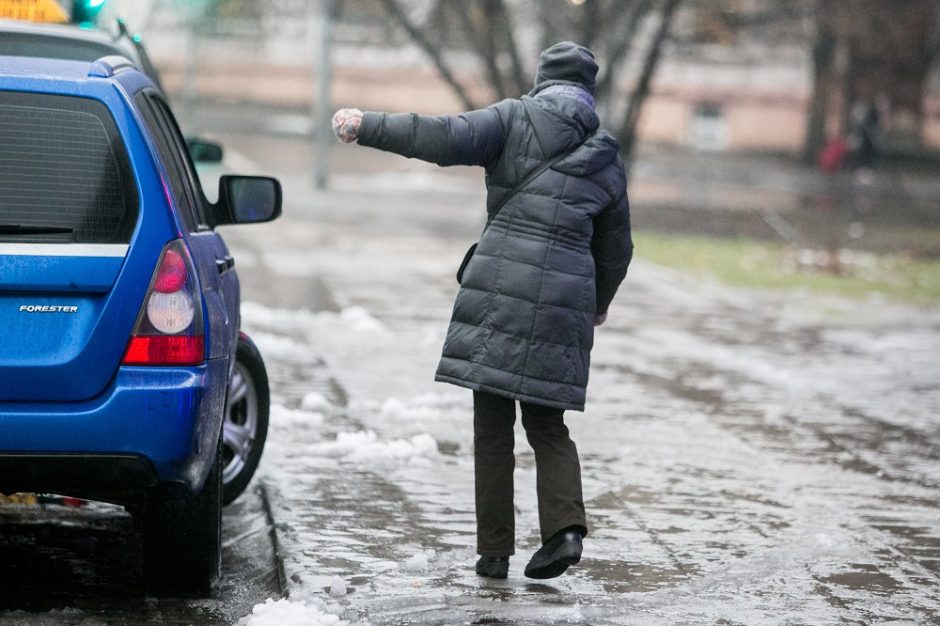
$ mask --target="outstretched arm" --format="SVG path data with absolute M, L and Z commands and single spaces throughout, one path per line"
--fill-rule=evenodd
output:
M 495 106 L 452 116 L 442 116 L 434 117 L 415 114 L 396 114 L 367 112 L 358 117 L 355 110 L 340 110 L 334 117 L 334 129 L 341 141 L 348 142 L 357 139 L 359 144 L 442 165 L 477 165 L 488 166 L 500 155 L 504 141 L 503 123 Z

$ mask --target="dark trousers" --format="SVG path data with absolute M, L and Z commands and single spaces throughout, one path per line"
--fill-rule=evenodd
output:
M 501 556 L 513 554 L 515 541 L 513 494 L 515 400 L 487 393 L 474 391 L 474 406 L 475 483 L 478 553 L 483 556 Z M 521 402 L 522 423 L 536 459 L 538 508 L 541 538 L 543 543 L 559 531 L 577 525 L 585 535 L 587 531 L 577 450 L 564 423 L 562 410 Z

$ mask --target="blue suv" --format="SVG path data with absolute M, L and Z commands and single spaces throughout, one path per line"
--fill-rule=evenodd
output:
M 281 214 L 281 189 L 277 179 L 262 177 L 222 176 L 216 204 L 204 197 L 185 142 L 159 89 L 125 57 L 109 56 L 91 62 L 0 56 L 0 335 L 0 493 L 23 491 L 52 492 L 121 504 L 141 520 L 144 542 L 144 574 L 151 588 L 206 593 L 219 575 L 224 458 L 222 440 L 230 383 L 240 371 L 235 364 L 240 335 L 239 286 L 233 259 L 215 226 L 271 221 Z

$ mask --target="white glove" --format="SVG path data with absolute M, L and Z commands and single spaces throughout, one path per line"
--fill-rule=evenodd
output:
M 332 119 L 332 123 L 333 131 L 341 143 L 350 143 L 357 140 L 363 115 L 361 110 L 355 108 L 351 109 L 339 109 L 334 115 Z

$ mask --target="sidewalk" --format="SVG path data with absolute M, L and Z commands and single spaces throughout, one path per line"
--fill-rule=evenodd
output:
M 521 576 L 527 557 L 538 546 L 533 457 L 520 432 L 517 447 L 517 549 L 507 581 L 484 581 L 473 574 L 472 425 L 469 392 L 431 382 L 454 292 L 453 270 L 463 250 L 431 231 L 433 220 L 455 220 L 458 231 L 477 195 L 421 195 L 400 189 L 317 192 L 297 185 L 293 210 L 271 226 L 226 232 L 245 286 L 244 323 L 269 362 L 275 408 L 260 479 L 268 485 L 290 592 L 288 605 L 312 605 L 352 623 L 450 625 L 455 623 L 623 625 L 725 624 L 936 623 L 940 610 L 935 592 L 940 576 L 937 423 L 939 326 L 934 312 L 884 306 L 872 309 L 804 296 L 760 295 L 699 284 L 641 261 L 636 262 L 597 338 L 587 412 L 567 418 L 581 455 L 591 530 L 583 562 L 559 579 L 535 582 Z M 318 284 L 306 302 L 296 299 L 301 284 Z M 266 288 L 257 298 L 252 285 Z

